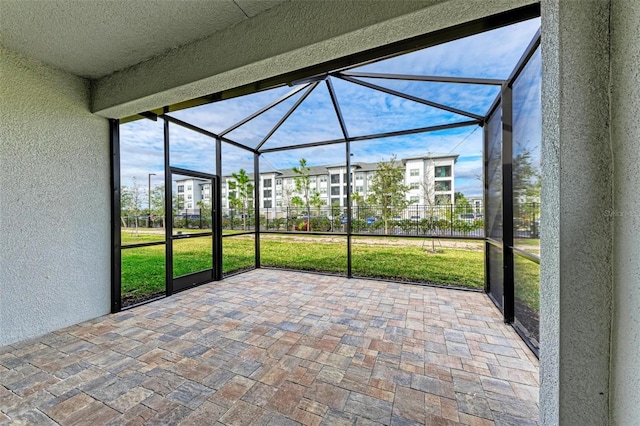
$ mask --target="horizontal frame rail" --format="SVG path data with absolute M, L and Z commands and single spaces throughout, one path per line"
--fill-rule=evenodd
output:
M 463 77 L 435 76 L 410 75 L 402 74 L 371 73 L 361 72 L 352 72 L 346 71 L 339 74 L 351 77 L 362 78 L 369 78 L 395 80 L 430 82 L 465 84 L 490 85 L 500 86 L 505 83 L 506 80 L 481 78 Z
M 485 122 L 481 120 L 471 120 L 468 121 L 432 126 L 423 127 L 412 129 L 374 134 L 370 135 L 350 137 L 348 141 L 353 142 L 386 138 L 415 134 L 432 132 L 444 130 L 477 125 L 482 126 Z M 260 153 L 267 153 L 293 149 L 306 148 L 347 142 L 347 140 L 343 138 L 341 139 L 337 139 L 301 144 L 292 146 L 288 146 L 269 148 L 260 150 Z
M 162 245 L 166 245 L 166 241 L 162 240 L 163 241 L 151 242 L 143 243 L 131 244 L 121 245 L 121 249 L 130 249 L 146 247 Z

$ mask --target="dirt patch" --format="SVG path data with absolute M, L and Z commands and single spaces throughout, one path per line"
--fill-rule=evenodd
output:
M 122 308 L 131 306 L 153 299 L 160 297 L 165 295 L 165 291 L 158 291 L 160 292 L 141 294 L 135 294 L 135 292 L 130 293 L 122 296 L 121 300 L 122 302 Z

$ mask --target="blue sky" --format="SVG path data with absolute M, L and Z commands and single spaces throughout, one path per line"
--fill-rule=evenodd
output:
M 506 79 L 540 26 L 539 18 L 360 67 L 352 71 L 405 74 L 493 78 Z M 482 195 L 482 185 L 478 178 L 482 173 L 482 128 L 471 126 L 443 131 L 351 143 L 352 161 L 374 162 L 388 159 L 392 155 L 402 158 L 433 154 L 458 154 L 455 188 L 469 196 Z M 469 118 L 390 95 L 338 79 L 332 79 L 349 134 L 355 136 L 465 121 Z M 134 176 L 141 187 L 146 188 L 148 173 L 155 173 L 151 186 L 162 184 L 163 162 L 163 121 L 142 120 L 121 125 L 121 184 L 131 186 Z M 342 138 L 341 132 L 325 83 L 322 82 L 267 142 L 263 148 L 286 146 Z M 362 79 L 368 82 L 481 115 L 485 113 L 499 92 L 498 88 L 489 86 L 374 79 Z M 281 87 L 275 89 L 172 113 L 175 117 L 218 133 L 295 88 Z M 171 165 L 215 173 L 215 142 L 211 139 L 171 124 Z M 278 168 L 291 168 L 303 156 L 312 165 L 344 163 L 345 153 L 344 144 L 306 149 L 298 149 L 263 155 L 260 166 L 262 171 Z M 229 138 L 252 147 L 257 145 L 285 113 L 304 94 L 302 90 L 273 109 L 228 134 Z M 253 154 L 224 144 L 223 151 L 223 175 L 242 169 L 253 171 Z M 523 90 L 522 114 L 538 114 L 526 109 L 530 99 L 537 94 L 531 90 Z M 531 145 L 539 139 L 539 129 L 522 129 L 522 135 L 532 134 Z

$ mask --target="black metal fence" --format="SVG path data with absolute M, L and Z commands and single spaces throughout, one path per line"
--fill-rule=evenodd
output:
M 376 206 L 357 206 L 352 208 L 351 232 L 355 234 L 400 236 L 407 235 L 431 237 L 460 237 L 483 238 L 485 217 L 483 207 L 464 205 L 412 205 L 404 209 L 383 208 Z M 260 231 L 332 233 L 346 233 L 348 225 L 346 207 L 318 207 L 286 207 L 260 210 Z M 515 203 L 514 208 L 514 238 L 539 238 L 540 210 L 540 203 Z M 245 231 L 255 231 L 255 211 L 251 209 L 223 209 L 222 230 Z M 174 216 L 173 227 L 177 229 L 211 229 L 212 219 L 210 215 L 203 214 L 198 208 Z M 122 227 L 161 228 L 165 225 L 163 217 L 153 216 L 122 216 Z
M 412 205 L 403 209 L 374 206 L 356 206 L 351 209 L 351 232 L 356 234 L 377 235 L 392 235 L 396 236 L 411 235 L 449 237 L 484 237 L 484 219 L 482 209 L 466 205 Z M 261 230 L 270 231 L 303 232 L 330 232 L 343 233 L 347 232 L 348 223 L 346 208 L 338 207 L 304 208 L 284 207 L 275 209 L 262 209 L 260 213 Z

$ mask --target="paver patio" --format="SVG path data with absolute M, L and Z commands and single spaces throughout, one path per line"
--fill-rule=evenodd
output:
M 282 271 L 258 269 L 114 315 L 109 315 L 0 349 L 0 423 L 47 424 L 147 424 L 304 425 L 518 424 L 538 424 L 538 361 L 511 328 L 503 323 L 498 311 L 484 294 L 428 287 Z

